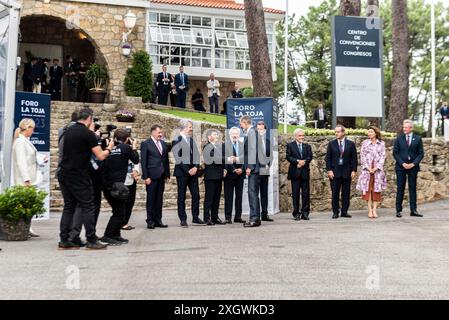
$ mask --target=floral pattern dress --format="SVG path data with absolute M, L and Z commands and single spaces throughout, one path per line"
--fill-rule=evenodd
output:
M 360 154 L 362 171 L 359 177 L 356 189 L 362 192 L 365 200 L 368 200 L 370 192 L 373 201 L 381 201 L 381 192 L 387 189 L 387 182 L 384 167 L 386 156 L 385 142 L 378 140 L 373 144 L 370 139 L 363 141 Z M 369 169 L 371 168 L 376 168 L 378 169 L 374 174 L 370 174 Z

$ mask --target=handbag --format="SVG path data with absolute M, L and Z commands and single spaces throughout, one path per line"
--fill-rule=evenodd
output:
M 129 196 L 129 188 L 122 182 L 116 182 L 112 184 L 111 191 L 110 190 L 111 195 L 114 199 L 121 200 L 127 200 Z

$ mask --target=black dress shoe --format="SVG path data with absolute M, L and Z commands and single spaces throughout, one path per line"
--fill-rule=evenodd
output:
M 155 229 L 155 224 L 153 223 L 148 223 L 147 225 L 147 229 Z
M 339 218 L 339 214 L 338 213 L 334 213 L 332 217 L 332 219 L 338 219 Z
M 212 222 L 215 223 L 217 225 L 224 225 L 227 224 L 222 221 L 220 220 L 222 219 L 217 219 Z
M 302 220 L 306 220 L 306 221 L 310 220 L 309 217 L 309 215 L 307 214 L 303 214 L 301 218 Z
M 226 224 L 232 224 L 232 219 L 227 219 L 225 220 Z
M 212 220 L 208 220 L 205 222 L 207 226 L 212 226 L 216 224 L 212 221 Z
M 413 217 L 423 217 L 423 215 L 418 213 L 417 211 L 412 211 L 410 215 Z
M 80 245 L 77 244 L 69 241 L 60 241 L 58 245 L 58 250 L 78 250 L 80 249 Z
M 157 223 L 156 222 L 154 226 L 157 228 L 168 228 L 168 225 L 165 225 L 161 222 Z
M 294 215 L 294 220 L 296 221 L 300 221 L 301 220 L 301 216 L 300 215 L 296 215 L 295 217 Z
M 263 218 L 262 216 L 262 221 L 269 222 L 273 222 L 275 221 L 268 216 L 264 216 Z
M 242 224 L 246 223 L 246 221 L 241 219 L 234 219 L 234 223 L 244 223 Z
M 260 221 L 259 223 L 257 222 L 246 222 L 243 226 L 246 228 L 250 228 L 259 227 L 260 225 Z
M 187 221 L 181 221 L 180 226 L 183 228 L 188 228 L 188 226 Z
M 341 217 L 346 218 L 352 218 L 352 216 L 346 213 L 347 214 L 341 214 Z
M 198 225 L 205 225 L 205 221 L 204 223 L 200 218 L 197 218 L 193 219 L 192 223 Z
M 397 218 L 402 218 L 402 216 L 401 212 L 397 212 L 396 215 Z

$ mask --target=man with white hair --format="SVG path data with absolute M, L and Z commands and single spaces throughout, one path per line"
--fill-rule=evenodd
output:
M 417 197 L 416 190 L 418 173 L 420 170 L 420 163 L 424 156 L 424 151 L 422 139 L 419 135 L 413 133 L 413 121 L 409 120 L 405 120 L 403 123 L 403 134 L 397 138 L 394 144 L 393 155 L 396 161 L 395 169 L 397 178 L 396 216 L 401 219 L 402 215 L 402 206 L 406 184 L 408 179 L 409 195 L 409 202 L 412 217 L 424 217 L 417 210 Z
M 199 208 L 200 198 L 198 176 L 198 172 L 200 161 L 200 153 L 196 144 L 193 138 L 193 121 L 182 119 L 179 124 L 180 130 L 180 135 L 172 143 L 172 150 L 175 160 L 174 176 L 176 177 L 177 181 L 178 201 L 177 199 L 178 213 L 181 223 L 181 227 L 186 228 L 188 227 L 187 220 L 186 207 L 185 205 L 187 188 L 189 188 L 192 199 L 192 224 L 204 225 L 204 223 L 199 217 Z
M 309 220 L 310 206 L 310 170 L 309 165 L 313 158 L 312 150 L 309 144 L 304 143 L 305 133 L 302 129 L 298 128 L 294 132 L 295 140 L 287 145 L 286 154 L 286 159 L 290 164 L 288 174 L 288 179 L 291 180 L 293 207 L 293 216 L 296 221 L 305 220 Z M 299 205 L 300 195 L 301 196 L 302 203 L 301 210 Z
M 210 107 L 210 113 L 214 113 L 218 114 L 219 112 L 220 85 L 220 81 L 216 80 L 215 76 L 212 72 L 210 75 L 210 79 L 207 81 L 208 95 Z

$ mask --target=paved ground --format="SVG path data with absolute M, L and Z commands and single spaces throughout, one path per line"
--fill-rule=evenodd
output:
M 392 210 L 380 210 L 381 218 L 376 221 L 368 220 L 363 212 L 354 212 L 354 219 L 332 221 L 329 214 L 314 214 L 310 222 L 294 222 L 289 214 L 277 215 L 274 223 L 255 229 L 244 229 L 238 225 L 226 226 L 180 228 L 173 212 L 166 213 L 166 221 L 171 226 L 165 230 L 146 230 L 142 213 L 134 215 L 132 223 L 139 228 L 124 235 L 132 241 L 126 246 L 110 248 L 103 252 L 81 251 L 63 252 L 56 250 L 59 217 L 35 223 L 34 228 L 42 237 L 23 243 L 0 242 L 0 299 L 9 299 L 199 299 L 370 299 L 449 298 L 449 201 L 445 200 L 434 204 L 421 206 L 421 212 L 426 215 L 422 220 L 407 216 L 400 220 L 394 218 Z M 98 230 L 103 231 L 108 214 L 103 214 Z

